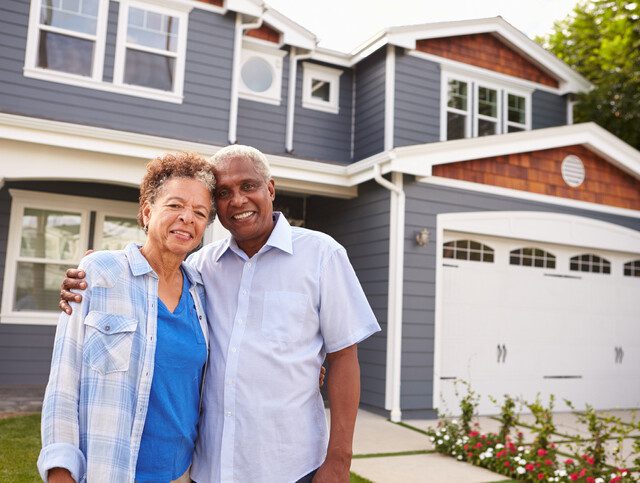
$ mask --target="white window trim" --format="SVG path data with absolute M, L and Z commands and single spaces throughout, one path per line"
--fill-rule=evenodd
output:
M 287 54 L 287 52 L 278 48 L 273 44 L 257 39 L 244 38 L 242 42 L 241 58 L 240 63 L 240 73 L 245 61 L 250 57 L 257 56 L 263 58 L 270 65 L 274 72 L 274 78 L 272 86 L 266 92 L 260 93 L 255 92 L 245 85 L 241 73 L 238 77 L 238 98 L 280 106 L 281 102 L 283 69 L 283 59 Z
M 92 35 L 54 27 L 47 27 L 41 28 L 39 20 L 42 0 L 32 0 L 30 8 L 24 70 L 26 76 L 59 82 L 67 83 L 75 81 L 83 83 L 102 82 L 109 4 L 109 0 L 99 0 L 98 14 L 96 22 L 96 34 Z M 37 66 L 37 54 L 39 42 L 40 29 L 52 32 L 64 34 L 73 37 L 94 41 L 94 49 L 92 61 L 92 71 L 90 76 L 85 76 L 42 68 Z
M 343 74 L 343 70 L 328 67 L 308 62 L 303 62 L 303 80 L 302 107 L 305 108 L 336 114 L 340 113 L 339 112 L 340 76 Z M 312 81 L 315 79 L 329 83 L 329 100 L 325 101 L 312 97 Z
M 170 100 L 182 102 L 183 95 L 188 23 L 188 10 L 177 10 L 141 0 L 120 0 L 120 5 L 118 19 L 115 57 L 114 61 L 113 84 L 129 94 L 145 97 L 152 97 L 161 100 Z M 175 53 L 160 51 L 136 45 L 131 47 L 136 50 L 161 54 L 175 59 L 174 82 L 172 91 L 165 91 L 142 86 L 133 85 L 124 83 L 124 77 L 126 50 L 129 46 L 127 42 L 128 14 L 131 7 L 179 18 L 179 25 L 177 47 Z
M 501 82 L 497 79 L 489 76 L 479 76 L 467 75 L 459 69 L 453 70 L 441 70 L 441 98 L 440 121 L 440 141 L 447 141 L 447 111 L 456 112 L 467 115 L 465 131 L 467 139 L 478 137 L 478 119 L 490 119 L 478 114 L 478 87 L 485 87 L 498 90 L 498 122 L 496 134 L 508 133 L 508 125 L 523 127 L 525 131 L 531 130 L 532 122 L 532 104 L 531 100 L 533 89 L 529 90 L 523 87 Z M 457 109 L 448 107 L 448 83 L 452 79 L 467 82 L 468 102 L 468 109 L 466 113 Z M 522 125 L 517 123 L 508 122 L 508 108 L 507 97 L 509 93 L 525 98 L 525 117 L 526 123 Z
M 95 45 L 92 76 L 88 77 L 37 67 L 36 63 L 39 38 L 39 16 L 41 0 L 33 0 L 31 4 L 24 69 L 23 73 L 26 77 L 91 89 L 179 104 L 183 103 L 183 93 L 187 35 L 188 14 L 195 4 L 177 1 L 141 0 L 134 2 L 127 0 L 117 0 L 120 4 L 118 19 L 118 33 L 116 43 L 116 58 L 114 62 L 114 82 L 103 81 L 104 58 L 108 20 L 109 0 L 101 0 L 99 11 Z M 174 91 L 170 92 L 116 82 L 116 68 L 125 69 L 117 62 L 124 62 L 124 55 L 118 60 L 118 45 L 126 40 L 126 22 L 124 30 L 124 36 L 120 34 L 121 12 L 126 11 L 128 17 L 128 9 L 124 6 L 134 3 L 140 8 L 156 11 L 161 10 L 167 14 L 180 18 L 180 26 L 174 86 Z M 166 6 L 159 7 L 159 3 Z
M 503 133 L 501 120 L 502 118 L 502 101 L 503 93 L 499 86 L 488 82 L 476 81 L 472 83 L 473 87 L 472 108 L 471 114 L 473 121 L 472 137 L 479 137 L 479 121 L 484 120 L 490 122 L 495 123 L 495 134 L 499 134 Z M 479 114 L 479 89 L 484 88 L 496 91 L 496 117 L 494 118 L 490 116 Z
M 59 315 L 59 311 L 54 309 L 50 312 L 34 311 L 13 311 L 13 303 L 16 273 L 20 250 L 23 212 L 25 208 L 54 209 L 79 213 L 81 218 L 78 249 L 73 260 L 59 261 L 51 259 L 51 263 L 69 263 L 69 266 L 79 263 L 88 247 L 90 216 L 92 211 L 96 211 L 96 225 L 107 216 L 135 217 L 139 206 L 135 203 L 116 201 L 14 189 L 9 189 L 10 195 L 12 199 L 10 219 L 0 317 L 0 323 L 43 325 L 56 325 Z M 101 240 L 101 232 L 97 229 L 94 241 L 96 247 Z

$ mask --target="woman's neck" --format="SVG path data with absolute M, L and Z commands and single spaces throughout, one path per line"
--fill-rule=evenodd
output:
M 158 276 L 161 281 L 169 282 L 182 277 L 180 266 L 183 260 L 184 259 L 170 252 L 162 251 L 157 249 L 147 241 L 141 248 L 140 251 Z

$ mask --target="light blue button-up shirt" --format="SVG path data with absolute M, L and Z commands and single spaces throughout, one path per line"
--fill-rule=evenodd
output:
M 60 467 L 68 469 L 76 482 L 133 483 L 140 443 L 146 417 L 153 374 L 156 341 L 158 278 L 135 244 L 129 244 L 124 251 L 98 251 L 83 259 L 79 266 L 86 272 L 87 289 L 80 305 L 73 304 L 73 315 L 60 315 L 55 339 L 51 371 L 42 409 L 42 448 L 38 461 L 38 468 L 44 481 L 49 468 Z M 203 332 L 207 339 L 207 330 L 203 307 L 204 293 L 200 274 L 183 263 Z
M 359 342 L 380 329 L 344 250 L 334 239 L 322 233 L 290 226 L 284 217 L 276 213 L 277 222 L 269 239 L 259 252 L 249 259 L 233 240 L 229 239 L 206 246 L 187 261 L 202 274 L 206 289 L 211 348 L 199 433 L 191 476 L 198 483 L 221 482 L 293 482 L 321 465 L 325 457 L 328 440 L 328 432 L 323 403 L 318 384 L 318 374 L 326 353 L 338 351 Z

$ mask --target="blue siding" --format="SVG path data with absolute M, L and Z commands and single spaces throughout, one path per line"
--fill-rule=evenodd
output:
M 352 109 L 352 95 L 353 73 L 351 69 L 345 69 L 339 79 L 339 110 L 338 114 L 324 112 L 302 107 L 302 96 L 304 69 L 300 63 L 297 71 L 296 94 L 296 105 L 294 121 L 293 155 L 300 157 L 345 164 L 350 162 Z
M 190 13 L 183 104 L 176 104 L 28 78 L 22 75 L 27 34 L 29 2 L 17 0 L 4 0 L 0 6 L 0 43 L 3 47 L 0 56 L 0 83 L 3 87 L 0 97 L 0 111 L 10 113 L 147 134 L 207 143 L 226 144 L 227 138 L 230 83 L 233 50 L 234 20 L 232 15 L 223 16 L 196 8 Z M 105 79 L 111 79 L 113 74 L 113 56 L 115 52 L 115 29 L 117 21 L 117 2 L 111 2 L 105 61 Z
M 532 93 L 532 129 L 537 129 L 564 125 L 567 123 L 566 112 L 566 97 L 539 90 Z
M 348 254 L 375 314 L 383 330 L 359 344 L 359 356 L 361 367 L 362 391 L 361 400 L 364 404 L 378 408 L 384 408 L 385 392 L 386 346 L 389 240 L 389 192 L 372 181 L 360 186 L 358 199 L 343 200 L 315 197 L 310 197 L 307 206 L 307 226 L 330 234 L 347 249 Z
M 55 326 L 49 325 L 0 324 L 0 385 L 29 384 L 46 384 L 48 377 L 55 331 Z M 63 194 L 70 194 L 105 199 L 136 202 L 138 197 L 138 189 L 87 183 L 55 182 L 8 182 L 0 192 L 0 295 L 2 291 L 6 256 L 11 201 L 8 189 L 20 189 Z M 57 310 L 56 306 L 51 310 Z
M 405 270 L 404 281 L 403 334 L 401 404 L 403 416 L 420 415 L 432 408 L 435 297 L 436 229 L 436 216 L 441 213 L 497 211 L 539 211 L 561 213 L 592 218 L 640 230 L 640 220 L 626 217 L 499 196 L 412 182 L 405 176 L 406 207 Z M 424 248 L 417 246 L 413 238 L 416 232 L 426 227 L 432 235 L 432 241 Z
M 285 135 L 287 100 L 287 92 L 289 80 L 289 55 L 282 58 L 282 77 L 280 105 L 273 105 L 246 99 L 239 99 L 238 108 L 237 133 L 237 143 L 250 145 L 266 153 L 285 155 Z
M 394 147 L 435 142 L 439 141 L 440 135 L 440 87 L 441 77 L 439 64 L 431 61 L 404 54 L 398 50 L 396 56 L 395 87 L 394 142 Z
M 360 160 L 384 150 L 384 120 L 385 98 L 385 75 L 386 53 L 384 47 L 359 63 L 356 68 L 356 102 L 354 144 L 354 161 Z

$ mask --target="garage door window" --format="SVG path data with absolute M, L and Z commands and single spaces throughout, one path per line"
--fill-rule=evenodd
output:
M 640 277 L 640 260 L 635 260 L 624 264 L 624 276 L 636 277 Z
M 512 250 L 510 253 L 510 264 L 513 265 L 544 268 L 555 268 L 556 264 L 556 258 L 553 254 L 537 248 L 529 247 Z
M 609 261 L 594 254 L 584 254 L 575 256 L 570 259 L 570 270 L 575 271 L 597 273 L 610 274 L 611 269 L 611 265 Z
M 488 262 L 492 263 L 494 260 L 494 250 L 488 246 L 472 240 L 454 240 L 443 244 L 443 257 L 452 259 Z

